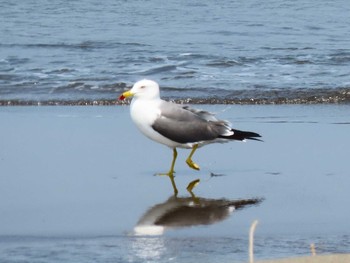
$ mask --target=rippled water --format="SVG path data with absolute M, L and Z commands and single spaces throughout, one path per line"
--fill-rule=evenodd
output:
M 170 1 L 115 1 L 107 0 L 103 2 L 91 0 L 84 3 L 77 1 L 59 1 L 51 2 L 41 1 L 0 1 L 0 104 L 20 104 L 24 101 L 59 102 L 73 101 L 78 104 L 85 100 L 94 101 L 114 100 L 120 92 L 141 78 L 150 78 L 160 82 L 163 96 L 198 103 L 333 103 L 350 101 L 350 51 L 349 47 L 350 7 L 346 0 L 313 2 L 305 1 L 231 1 L 223 3 L 212 1 Z
M 147 237 L 107 236 L 85 237 L 17 237 L 0 237 L 2 259 L 6 262 L 115 262 L 190 262 L 198 261 L 203 262 L 248 262 L 248 254 L 247 250 L 248 239 L 244 238 L 230 238 L 194 237 L 190 238 L 180 237 Z M 292 237 L 285 240 L 280 237 L 256 240 L 255 244 L 256 256 L 258 259 L 271 258 L 271 254 L 278 253 L 280 257 L 286 256 L 287 257 L 299 255 L 303 256 L 310 253 L 308 240 Z M 347 250 L 343 248 L 349 245 L 349 236 L 340 236 L 334 237 L 332 245 L 327 244 L 319 237 L 315 237 L 314 241 L 320 244 L 317 248 L 319 253 L 343 253 Z M 292 250 L 294 254 L 289 253 Z

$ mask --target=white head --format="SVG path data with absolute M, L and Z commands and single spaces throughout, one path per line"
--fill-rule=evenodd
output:
M 156 99 L 160 97 L 159 86 L 155 81 L 145 79 L 137 82 L 133 85 L 132 89 L 123 93 L 123 94 L 118 98 L 122 100 L 128 97 L 133 96 L 136 98 L 149 99 Z

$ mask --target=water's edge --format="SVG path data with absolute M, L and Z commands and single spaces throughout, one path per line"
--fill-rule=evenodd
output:
M 308 90 L 304 89 L 289 91 L 278 90 L 260 91 L 240 91 L 230 92 L 230 94 L 218 94 L 217 96 L 199 97 L 191 97 L 187 98 L 171 96 L 164 98 L 166 99 L 181 104 L 231 104 L 246 105 L 285 104 L 345 104 L 350 103 L 350 88 L 343 88 L 341 89 L 316 89 Z M 106 106 L 111 105 L 121 105 L 128 104 L 130 101 L 121 101 L 117 99 L 105 99 L 101 98 L 97 99 L 90 98 L 86 99 L 78 99 L 68 100 L 64 99 L 34 100 L 28 100 L 6 99 L 0 100 L 0 106 L 49 106 L 60 105 L 64 106 L 73 105 L 102 105 Z

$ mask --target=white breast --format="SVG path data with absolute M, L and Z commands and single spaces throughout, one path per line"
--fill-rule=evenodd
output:
M 161 113 L 158 107 L 161 101 L 136 99 L 133 99 L 130 107 L 130 111 L 131 117 L 133 121 L 136 125 L 139 130 L 146 136 L 151 139 L 155 141 L 173 148 L 180 146 L 182 145 L 169 139 L 156 132 L 152 127 L 153 124 L 156 119 L 159 118 Z

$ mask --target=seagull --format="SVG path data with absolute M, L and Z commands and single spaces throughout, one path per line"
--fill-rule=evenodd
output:
M 187 165 L 194 170 L 200 170 L 199 165 L 194 162 L 192 158 L 196 150 L 205 145 L 213 143 L 224 143 L 230 141 L 244 141 L 247 139 L 260 141 L 259 137 L 262 137 L 258 133 L 233 129 L 230 125 L 228 121 L 217 119 L 213 113 L 166 101 L 160 98 L 160 89 L 158 83 L 151 80 L 146 79 L 136 82 L 130 90 L 126 91 L 120 95 L 119 99 L 122 100 L 129 97 L 133 97 L 131 102 L 130 109 L 131 118 L 138 128 L 144 135 L 152 140 L 170 147 L 173 151 L 173 157 L 169 171 L 164 175 L 168 175 L 172 181 L 175 193 L 178 193 L 174 181 L 174 168 L 177 156 L 177 148 L 192 149 L 186 161 Z

